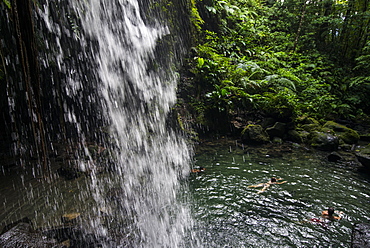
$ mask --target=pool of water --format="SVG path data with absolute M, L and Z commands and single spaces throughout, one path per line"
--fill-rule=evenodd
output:
M 290 148 L 272 152 L 268 149 L 248 147 L 242 147 L 234 141 L 226 142 L 220 140 L 201 144 L 197 150 L 195 165 L 207 168 L 203 173 L 193 173 L 190 178 L 190 187 L 189 192 L 193 199 L 192 210 L 195 222 L 196 236 L 200 247 L 350 247 L 352 227 L 355 223 L 370 222 L 370 179 L 369 172 L 362 172 L 345 164 L 328 162 L 323 154 L 313 151 L 309 152 L 298 148 Z M 283 178 L 287 183 L 272 186 L 262 193 L 258 193 L 259 188 L 249 188 L 248 186 L 269 181 L 271 177 Z M 342 218 L 338 221 L 321 220 L 321 212 L 329 207 L 333 207 L 338 211 L 343 211 Z M 319 222 L 312 221 L 312 219 L 323 221 Z
M 182 204 L 188 205 L 192 214 L 194 226 L 183 247 L 210 248 L 226 247 L 350 247 L 352 227 L 355 223 L 370 222 L 370 172 L 361 170 L 347 163 L 331 163 L 326 160 L 326 154 L 292 147 L 286 147 L 275 150 L 269 148 L 243 147 L 235 141 L 218 140 L 204 143 L 196 147 L 194 167 L 206 167 L 203 173 L 191 173 L 183 188 L 186 195 Z M 0 197 L 3 201 L 0 207 L 0 227 L 27 216 L 34 222 L 35 227 L 55 226 L 60 224 L 60 218 L 63 214 L 76 212 L 92 216 L 94 202 L 88 189 L 91 179 L 84 177 L 67 181 L 59 178 L 50 184 L 37 179 L 32 170 L 15 173 L 9 170 L 0 172 Z M 341 220 L 333 221 L 315 222 L 310 219 L 321 220 L 321 211 L 331 207 L 343 212 Z M 260 188 L 249 188 L 248 186 L 267 182 L 272 176 L 288 181 L 284 184 L 272 185 L 265 191 L 259 194 Z M 110 176 L 104 174 L 99 177 Z
M 0 210 L 0 233 L 5 226 L 24 218 L 30 219 L 35 228 L 39 228 L 57 226 L 62 224 L 61 220 L 61 216 L 65 214 L 76 213 L 87 213 L 91 212 L 91 207 L 94 202 L 88 186 L 91 182 L 88 178 L 83 177 L 73 180 L 66 180 L 57 177 L 50 182 L 42 178 L 36 167 L 30 163 L 23 170 L 16 166 L 8 168 L 2 168 L 0 172 L 0 197 L 1 201 Z

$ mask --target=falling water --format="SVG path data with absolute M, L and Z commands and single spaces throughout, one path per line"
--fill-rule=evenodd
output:
M 75 17 L 70 20 L 73 27 L 66 35 L 82 49 L 71 55 L 77 63 L 65 64 L 66 51 L 64 41 L 67 31 L 53 20 L 56 4 L 47 2 L 41 8 L 40 15 L 49 31 L 53 33 L 55 38 L 56 64 L 66 77 L 66 93 L 74 104 L 68 106 L 68 101 L 64 101 L 65 120 L 74 127 L 81 144 L 85 144 L 88 136 L 98 136 L 90 133 L 98 128 L 87 125 L 89 119 L 100 118 L 101 129 L 107 130 L 108 135 L 104 136 L 104 148 L 109 151 L 111 164 L 110 175 L 98 175 L 98 166 L 93 159 L 84 159 L 91 156 L 86 146 L 79 147 L 84 151 L 84 157 L 79 159 L 80 169 L 91 171 L 91 179 L 90 191 L 95 201 L 94 206 L 89 206 L 94 213 L 104 212 L 110 216 L 107 222 L 98 217 L 91 217 L 90 226 L 98 236 L 104 236 L 108 239 L 114 234 L 119 233 L 131 247 L 178 247 L 183 245 L 183 238 L 191 224 L 188 209 L 180 197 L 184 184 L 182 180 L 189 170 L 190 150 L 185 140 L 170 124 L 171 109 L 176 101 L 176 77 L 171 65 L 170 57 L 158 48 L 162 41 L 171 32 L 165 23 L 151 19 L 150 24 L 142 18 L 143 12 L 140 8 L 140 4 L 135 0 L 90 0 L 88 1 L 75 1 L 70 9 Z M 89 101 L 96 109 L 90 107 L 86 109 L 81 101 Z M 91 96 L 86 95 L 86 80 L 90 85 Z M 161 55 L 168 59 L 164 65 L 159 62 Z M 86 117 L 79 117 L 81 111 L 86 113 Z M 65 9 L 58 9 L 65 14 Z

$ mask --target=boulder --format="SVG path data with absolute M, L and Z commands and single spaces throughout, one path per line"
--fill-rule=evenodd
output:
M 330 153 L 327 157 L 328 161 L 331 162 L 339 162 L 337 161 L 342 160 L 342 156 L 338 153 L 337 152 L 334 152 Z
M 267 128 L 267 127 L 275 125 L 273 124 L 276 123 L 276 119 L 269 117 L 265 117 L 267 118 L 263 118 L 260 124 L 263 128 Z
M 289 130 L 287 133 L 287 140 L 297 143 L 302 143 L 303 141 L 303 139 L 298 131 L 294 130 Z
M 312 132 L 320 130 L 321 128 L 320 124 L 316 124 L 316 123 L 314 124 L 304 124 L 300 126 L 300 130 L 301 129 L 308 132 Z
M 319 150 L 328 151 L 334 151 L 338 149 L 339 144 L 339 140 L 337 136 L 333 134 L 325 132 L 315 132 L 311 133 L 311 138 L 309 141 L 309 145 Z
M 80 226 L 76 225 L 64 225 L 62 226 L 58 226 L 40 230 L 44 239 L 55 240 L 59 242 L 58 246 L 54 246 L 58 248 L 62 246 L 63 247 L 119 247 L 116 245 L 112 246 L 108 245 L 109 241 L 104 237 L 99 237 L 99 235 L 95 235 L 94 233 L 90 233 L 85 230 Z M 70 246 L 65 246 L 68 244 Z M 37 247 L 39 246 L 34 246 Z
M 5 248 L 28 248 L 32 247 L 45 248 L 61 248 L 66 246 L 62 244 L 58 244 L 58 241 L 54 239 L 46 239 L 41 233 L 33 231 L 31 224 L 23 222 L 20 222 L 12 228 L 0 236 L 0 247 Z
M 310 133 L 306 131 L 297 131 L 299 135 L 304 143 L 308 143 L 308 142 L 310 138 Z
M 355 144 L 359 141 L 360 137 L 358 133 L 354 130 L 345 126 L 332 121 L 327 121 L 323 126 L 323 128 L 332 130 L 338 137 L 346 143 L 349 144 Z
M 98 235 L 87 230 L 81 225 L 76 224 L 75 218 L 80 218 L 80 213 L 74 213 L 61 216 L 63 220 L 67 219 L 63 225 L 34 229 L 31 222 L 27 217 L 8 225 L 3 229 L 0 238 L 0 248 L 56 248 L 79 247 L 118 247 L 116 240 L 109 239 L 105 236 Z M 115 237 L 123 244 L 127 241 L 123 236 L 119 237 Z
M 357 158 L 358 161 L 365 167 L 370 168 L 370 144 L 367 145 L 367 146 L 360 148 L 359 148 L 355 154 Z
M 286 124 L 281 122 L 276 122 L 272 127 L 266 128 L 266 131 L 270 137 L 271 138 L 276 137 L 283 138 L 285 134 L 286 128 Z
M 354 225 L 352 231 L 352 243 L 351 248 L 370 248 L 370 224 L 368 223 L 360 223 Z
M 270 140 L 268 135 L 263 129 L 262 127 L 263 126 L 250 124 L 251 125 L 246 126 L 242 132 L 241 139 L 243 144 L 262 144 L 270 142 Z
M 21 223 L 25 223 L 30 224 L 30 227 L 32 227 L 32 221 L 27 217 L 25 217 L 9 224 L 4 227 L 3 228 L 0 234 L 1 235 L 8 231 L 14 227 L 18 224 Z
M 320 124 L 319 121 L 318 121 L 315 119 L 311 117 L 305 116 L 300 116 L 302 117 L 298 117 L 296 120 L 298 123 L 303 125 L 304 124 L 315 124 L 319 125 Z
M 272 142 L 275 144 L 282 144 L 283 142 L 283 140 L 279 137 L 273 137 Z
M 365 167 L 370 168 L 370 145 L 369 143 L 366 147 L 360 148 L 356 154 L 355 154 L 359 162 Z
M 370 155 L 368 155 L 360 153 L 356 153 L 356 156 L 359 162 L 365 167 L 370 168 Z

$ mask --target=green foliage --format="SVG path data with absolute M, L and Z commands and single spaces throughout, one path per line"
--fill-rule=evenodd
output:
M 357 86 L 369 87 L 370 85 L 370 43 L 369 41 L 365 47 L 364 47 L 363 51 L 363 55 L 359 56 L 356 60 L 357 64 L 354 68 L 358 75 L 353 78 L 350 84 L 350 87 L 359 87 Z
M 204 22 L 202 18 L 200 16 L 198 10 L 196 6 L 195 0 L 191 0 L 190 3 L 191 4 L 190 9 L 191 9 L 190 18 L 192 24 L 198 32 L 199 31 L 201 30 L 201 26 Z
M 7 9 L 11 9 L 11 5 L 10 1 L 6 0 L 3 0 L 3 3 L 9 8 Z
M 254 0 L 208 0 L 205 8 L 218 25 L 217 31 L 202 30 L 203 42 L 194 49 L 195 53 L 190 67 L 194 77 L 194 83 L 198 86 L 197 95 L 197 103 L 202 102 L 202 113 L 215 110 L 229 114 L 241 111 L 257 110 L 267 112 L 282 109 L 291 111 L 294 116 L 303 115 L 312 116 L 318 119 L 338 117 L 343 118 L 353 118 L 359 114 L 369 113 L 370 105 L 367 99 L 370 92 L 370 41 L 362 50 L 362 54 L 355 59 L 357 65 L 351 69 L 351 57 L 346 57 L 349 64 L 343 64 L 342 52 L 344 45 L 348 49 L 359 49 L 361 42 L 355 46 L 347 44 L 347 39 L 357 33 L 349 30 L 355 28 L 346 18 L 352 18 L 355 14 L 348 2 L 332 1 L 303 2 L 294 0 L 271 2 L 261 2 Z M 362 15 L 356 19 L 361 26 L 357 29 L 365 30 L 369 21 Z M 353 55 L 359 52 L 353 50 Z M 295 52 L 291 52 L 296 45 Z M 355 7 L 358 12 L 364 13 Z

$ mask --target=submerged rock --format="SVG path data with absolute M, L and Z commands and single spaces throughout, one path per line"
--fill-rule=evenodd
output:
M 354 225 L 354 226 L 352 230 L 352 243 L 351 247 L 354 248 L 370 248 L 370 224 L 368 223 L 361 223 Z

